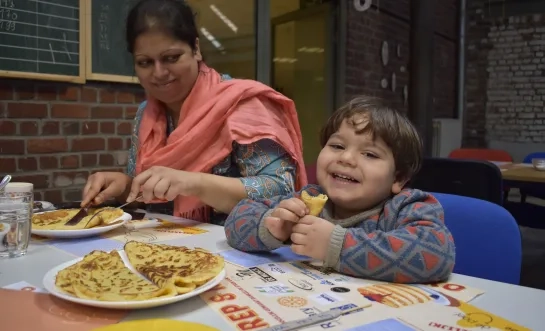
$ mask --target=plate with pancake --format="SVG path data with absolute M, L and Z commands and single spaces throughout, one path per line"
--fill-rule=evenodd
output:
M 58 210 L 35 213 L 32 217 L 31 233 L 39 236 L 53 238 L 80 238 L 93 236 L 110 231 L 122 226 L 127 222 L 132 219 L 131 215 L 118 208 L 112 208 L 107 207 L 103 208 L 90 208 L 87 215 L 78 223 L 74 225 L 66 225 L 81 209 L 58 209 Z M 91 217 L 98 212 L 101 212 L 95 218 Z
M 213 288 L 225 278 L 224 260 L 220 255 L 209 252 L 204 249 L 129 241 L 125 245 L 123 250 L 107 252 L 95 250 L 81 258 L 61 264 L 47 272 L 43 280 L 44 288 L 52 295 L 65 300 L 80 304 L 97 307 L 115 309 L 142 309 L 166 305 L 188 299 Z

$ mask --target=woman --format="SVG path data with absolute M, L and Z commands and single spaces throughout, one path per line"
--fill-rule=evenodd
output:
M 128 13 L 126 34 L 128 49 L 134 58 L 136 74 L 147 95 L 147 100 L 141 104 L 137 112 L 126 174 L 114 172 L 100 172 L 90 176 L 84 189 L 82 205 L 99 204 L 112 197 L 132 202 L 139 192 L 143 192 L 143 200 L 148 203 L 174 200 L 173 215 L 222 225 L 226 216 L 239 201 L 245 198 L 259 199 L 288 193 L 307 184 L 302 157 L 302 140 L 294 102 L 270 88 L 256 81 L 231 79 L 206 66 L 202 60 L 197 29 L 191 8 L 182 0 L 142 0 Z

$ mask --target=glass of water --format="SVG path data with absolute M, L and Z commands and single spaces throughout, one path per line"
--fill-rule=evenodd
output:
M 18 257 L 26 254 L 31 234 L 31 221 L 33 210 L 33 192 L 0 192 L 0 257 Z

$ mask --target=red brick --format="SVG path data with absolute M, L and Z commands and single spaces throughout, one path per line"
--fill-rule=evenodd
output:
M 60 127 L 59 122 L 46 122 L 42 124 L 42 132 L 41 130 L 42 135 L 56 135 L 60 133 Z
M 86 122 L 82 123 L 82 134 L 84 135 L 88 135 L 97 134 L 98 132 L 98 122 Z
M 58 169 L 58 161 L 57 157 L 53 156 L 44 156 L 39 158 L 40 168 L 42 170 Z
M 69 155 L 67 156 L 62 156 L 60 159 L 60 164 L 62 169 L 72 169 L 79 168 L 79 156 L 77 155 Z
M 34 85 L 31 85 L 27 86 L 18 86 L 15 91 L 15 99 L 18 100 L 30 100 L 35 99 L 36 94 L 35 93 Z
M 38 100 L 49 100 L 47 101 L 57 100 L 57 86 L 52 83 L 49 85 L 38 86 L 36 91 L 36 95 Z
M 114 158 L 112 154 L 101 154 L 99 158 L 99 165 L 102 166 L 114 166 L 115 160 L 114 162 Z
M 32 157 L 25 157 L 27 158 L 22 158 L 18 159 L 18 167 L 19 171 L 34 171 L 38 170 L 38 161 L 36 158 Z
M 89 175 L 89 171 L 64 171 L 60 172 L 54 172 L 52 177 L 53 181 L 53 187 L 65 187 L 77 185 L 83 186 L 86 182 L 87 178 Z M 80 193 L 81 195 L 81 190 Z
M 125 109 L 125 119 L 134 119 L 138 110 L 138 107 L 134 106 L 126 106 Z
M 64 135 L 79 135 L 80 133 L 80 122 L 64 122 L 62 125 L 62 131 Z
M 81 91 L 81 101 L 83 102 L 87 102 L 96 103 L 98 100 L 98 93 L 96 88 L 92 88 L 84 87 Z
M 65 190 L 64 193 L 64 201 L 77 201 L 82 199 L 82 191 L 81 189 L 79 190 Z
M 72 146 L 71 150 L 74 152 L 93 151 L 98 151 L 105 150 L 105 140 L 102 138 L 76 138 L 72 140 Z
M 21 122 L 19 128 L 20 135 L 25 136 L 39 135 L 39 126 L 38 122 L 34 122 L 26 121 L 25 122 Z
M 144 92 L 139 92 L 135 93 L 135 102 L 139 104 L 147 99 L 146 98 L 146 97 Z
M 98 157 L 97 154 L 82 154 L 81 159 L 82 157 L 82 167 L 94 167 L 96 166 L 98 161 Z
M 63 202 L 63 191 L 61 190 L 48 190 L 44 192 L 43 193 L 44 197 L 43 200 L 53 203 L 59 203 Z
M 16 130 L 17 126 L 15 122 L 3 120 L 0 120 L 0 135 L 4 135 L 8 136 L 16 134 Z
M 7 117 L 12 118 L 43 118 L 47 117 L 47 104 L 31 103 L 23 103 L 19 102 L 17 103 L 11 102 L 7 102 Z
M 0 139 L 0 155 L 4 155 L 13 154 L 24 154 L 25 152 L 25 145 L 24 140 L 6 139 Z
M 116 127 L 115 122 L 101 122 L 100 125 L 100 132 L 103 134 L 115 134 Z
M 118 119 L 124 118 L 123 117 L 123 108 L 120 106 L 98 106 L 96 107 L 92 107 L 91 112 L 91 117 L 94 118 Z
M 127 169 L 123 168 L 113 168 L 110 167 L 106 168 L 96 168 L 91 170 L 91 174 L 93 174 L 99 172 L 123 172 Z
M 117 134 L 120 135 L 131 135 L 132 133 L 132 123 L 130 122 L 121 122 L 123 123 L 119 123 L 117 127 Z
M 13 100 L 13 86 L 12 88 L 11 84 L 2 82 L 1 84 L 0 82 L 0 100 Z
M 112 151 L 123 150 L 123 140 L 120 138 L 109 138 L 108 141 L 108 151 Z
M 125 141 L 125 149 L 128 150 L 132 145 L 132 138 L 126 138 Z
M 53 104 L 51 110 L 51 118 L 89 118 L 89 107 L 85 105 L 73 104 Z
M 99 93 L 100 99 L 100 103 L 115 103 L 115 92 L 114 92 L 107 90 L 102 89 Z
M 45 153 L 55 153 L 64 152 L 68 151 L 68 141 L 64 138 L 43 138 L 39 139 L 31 139 L 27 140 L 27 153 L 34 153 L 38 154 Z
M 117 103 L 135 103 L 135 101 L 134 94 L 130 92 L 120 91 L 118 91 L 117 94 Z
M 39 189 L 48 188 L 49 182 L 49 176 L 44 174 L 39 174 L 41 175 L 14 175 L 12 181 L 15 182 L 26 182 L 33 183 L 34 187 L 34 189 Z
M 79 97 L 80 87 L 71 86 L 70 87 L 60 88 L 58 95 L 59 96 L 59 100 L 70 101 L 79 101 Z
M 9 157 L 2 156 L 0 159 L 0 173 L 15 173 L 17 170 L 16 159 L 12 157 L 8 158 Z

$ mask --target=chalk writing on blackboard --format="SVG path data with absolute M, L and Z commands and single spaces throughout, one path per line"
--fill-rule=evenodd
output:
M 109 5 L 107 4 L 102 4 L 101 6 L 99 19 L 100 29 L 99 43 L 101 49 L 108 50 L 110 49 L 109 44 L 109 24 L 108 19 Z
M 38 0 L 0 0 L 0 70 L 71 75 L 75 76 L 79 75 L 79 0 L 56 0 L 52 1 Z

